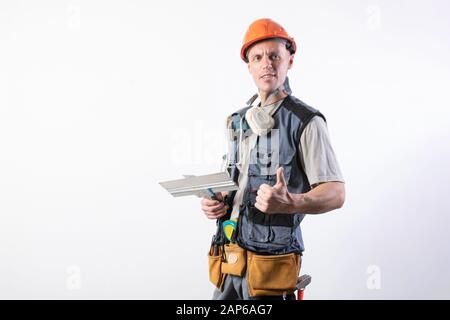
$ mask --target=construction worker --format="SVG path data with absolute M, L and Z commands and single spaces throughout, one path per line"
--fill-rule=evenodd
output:
M 344 180 L 329 138 L 325 117 L 317 110 L 291 95 L 287 73 L 292 68 L 297 45 L 281 25 L 269 19 L 258 19 L 250 25 L 245 35 L 241 51 L 241 58 L 246 63 L 258 91 L 248 102 L 245 108 L 238 110 L 227 118 L 227 125 L 230 148 L 226 157 L 227 169 L 240 189 L 224 195 L 218 192 L 216 200 L 203 198 L 201 203 L 204 214 L 210 219 L 217 219 L 217 231 L 213 239 L 209 256 L 209 273 L 211 282 L 216 286 L 212 299 L 295 299 L 295 287 L 301 264 L 301 257 L 304 250 L 300 224 L 305 214 L 318 214 L 341 208 L 345 200 Z

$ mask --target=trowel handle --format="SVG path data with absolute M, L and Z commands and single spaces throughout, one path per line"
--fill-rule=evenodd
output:
M 218 200 L 217 195 L 214 191 L 211 191 L 213 190 L 209 188 L 208 190 L 207 188 L 207 191 L 209 194 L 212 200 Z

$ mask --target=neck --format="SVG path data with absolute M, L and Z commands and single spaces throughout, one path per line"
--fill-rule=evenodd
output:
M 259 94 L 261 102 L 261 106 L 266 106 L 274 103 L 285 98 L 288 94 L 287 94 L 283 91 L 285 90 L 279 89 L 274 90 L 276 91 L 270 92 L 259 91 Z

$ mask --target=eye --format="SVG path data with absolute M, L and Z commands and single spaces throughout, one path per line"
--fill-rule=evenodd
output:
M 260 61 L 261 59 L 261 55 L 255 55 L 252 60 L 255 61 Z
M 279 58 L 280 58 L 278 54 L 273 54 L 270 56 L 271 60 L 279 60 Z

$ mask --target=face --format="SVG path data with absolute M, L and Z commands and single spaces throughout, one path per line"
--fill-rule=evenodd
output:
M 271 93 L 283 85 L 288 71 L 292 66 L 294 56 L 286 49 L 285 44 L 276 40 L 266 40 L 253 45 L 248 52 L 248 68 L 256 85 L 261 93 Z

